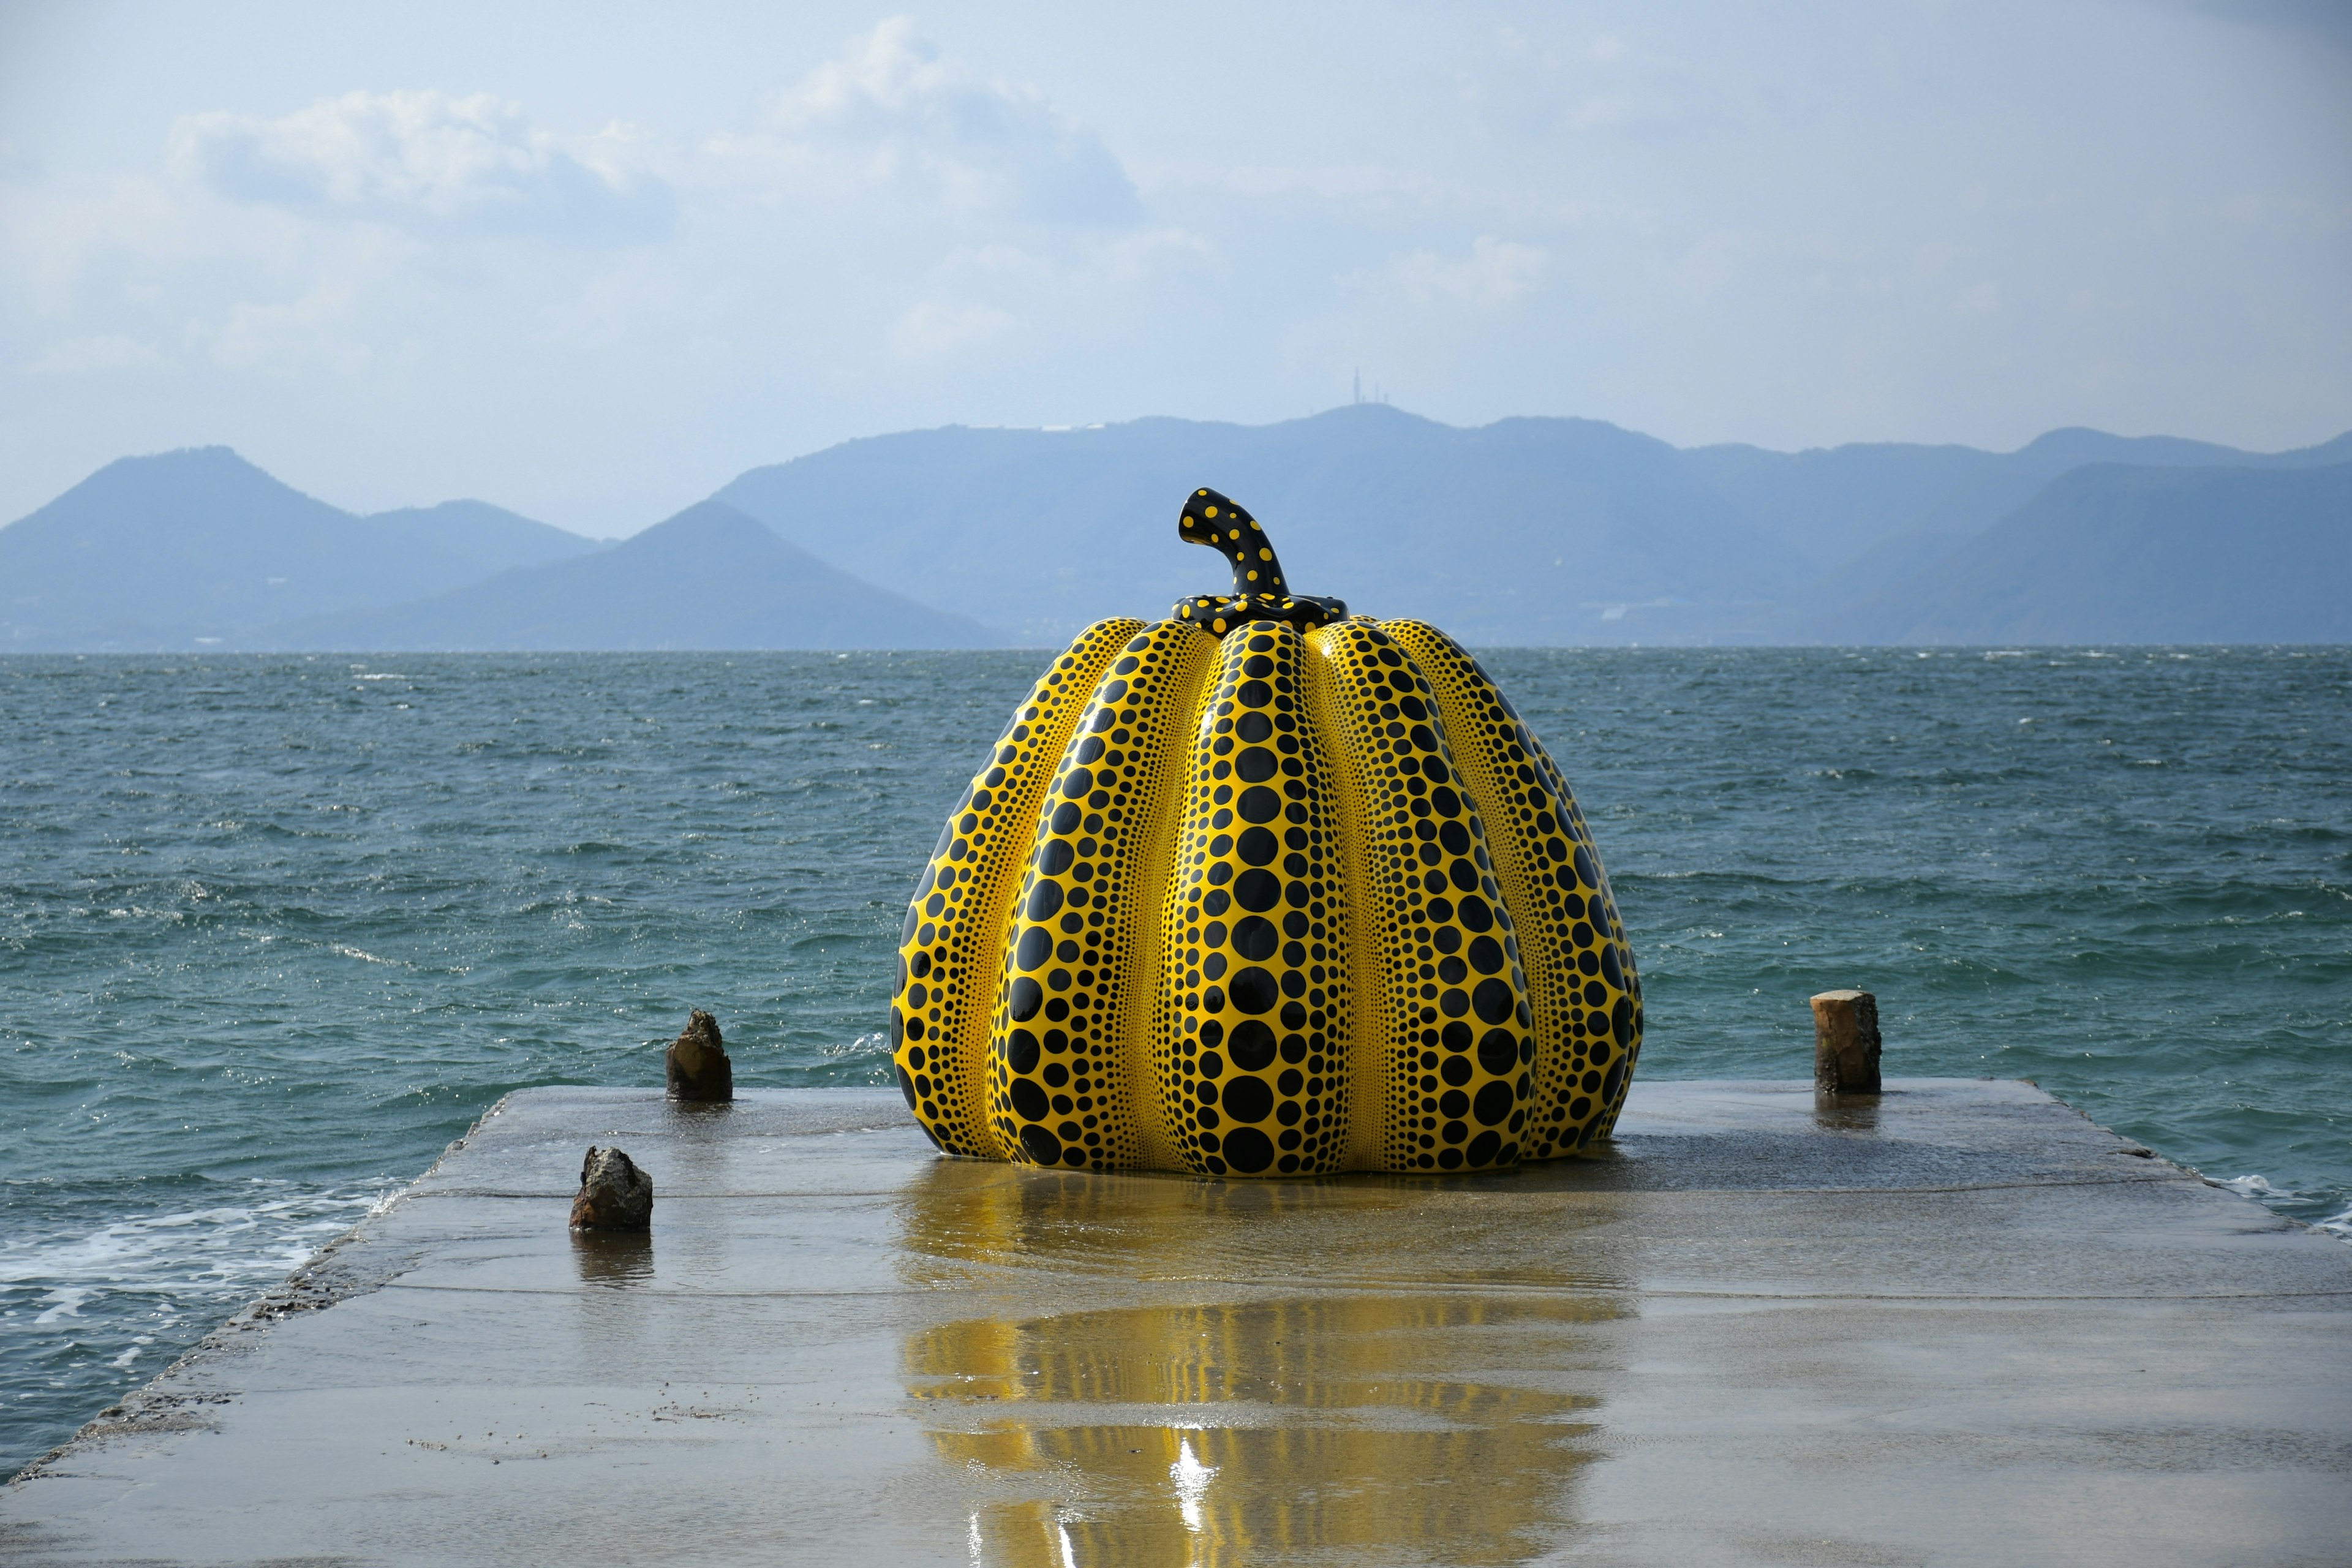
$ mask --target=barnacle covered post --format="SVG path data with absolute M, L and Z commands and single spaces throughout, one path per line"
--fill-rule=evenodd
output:
M 1475 658 L 1425 623 L 1351 616 L 1340 600 L 1293 595 L 1263 526 L 1217 491 L 1199 489 L 1184 504 L 1179 533 L 1232 562 L 1233 593 L 1186 599 L 1160 622 L 1106 620 L 1087 628 L 1036 682 L 950 817 L 917 886 L 903 929 L 890 1028 L 901 1091 L 932 1141 L 950 1152 L 1066 1168 L 1176 1170 L 1240 1175 L 1484 1169 L 1575 1152 L 1612 1126 L 1640 1048 L 1641 984 L 1597 852 L 1560 772 Z

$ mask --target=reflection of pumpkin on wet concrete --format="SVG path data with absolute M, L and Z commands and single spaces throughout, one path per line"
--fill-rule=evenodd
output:
M 1435 1547 L 1448 1563 L 1517 1562 L 1531 1550 L 1528 1529 L 1550 1522 L 1588 1400 L 1476 1381 L 1475 1371 L 1496 1340 L 1571 1329 L 1589 1313 L 1551 1300 L 1518 1303 L 1427 1295 L 1403 1299 L 1360 1295 L 1082 1312 L 1007 1324 L 986 1319 L 946 1325 L 909 1340 L 906 1369 L 916 1397 L 972 1405 L 973 1425 L 931 1431 L 943 1462 L 986 1472 L 978 1490 L 1013 1494 L 980 1506 L 983 1539 L 1007 1562 L 1058 1563 L 1056 1536 L 1067 1530 L 1080 1563 L 1264 1563 L 1276 1549 Z
M 1641 1042 L 1641 984 L 1586 825 L 1557 768 L 1475 660 L 1434 627 L 1349 616 L 1339 601 L 1292 596 L 1261 525 L 1224 498 L 1202 489 L 1187 500 L 1179 532 L 1232 560 L 1234 594 L 1185 601 L 1167 621 L 1103 621 L 1084 633 L 1036 684 L 950 817 L 908 906 L 890 1026 L 902 1092 L 934 1142 L 952 1152 L 1045 1165 L 1259 1175 L 1494 1168 L 1578 1151 L 1614 1124 Z
M 1561 1388 L 1562 1372 L 1606 1359 L 1593 1329 L 1627 1310 L 1627 1298 L 1570 1279 L 1548 1265 L 1569 1225 L 1515 1240 L 1435 1223 L 1452 1208 L 1443 1189 L 1366 1179 L 1207 1186 L 1168 1177 L 1064 1174 L 944 1163 L 910 1188 L 899 1215 L 913 1284 L 987 1309 L 914 1332 L 904 1342 L 903 1372 L 950 1482 L 965 1491 L 978 1561 L 1003 1564 L 1255 1563 L 1290 1560 L 1520 1562 L 1565 1524 L 1593 1396 Z M 1499 1222 L 1518 1224 L 1553 1213 L 1549 1191 Z
M 990 1163 L 935 1161 L 915 1174 L 898 1210 L 908 1283 L 931 1292 L 1049 1292 L 1058 1304 L 1101 1280 L 1120 1290 L 1158 1280 L 1300 1281 L 1336 1289 L 1406 1289 L 1438 1280 L 1451 1288 L 1541 1290 L 1612 1299 L 1630 1283 L 1612 1268 L 1596 1270 L 1591 1261 L 1619 1257 L 1622 1243 L 1585 1250 L 1580 1238 L 1612 1223 L 1612 1209 L 1593 1202 L 1578 1171 L 1530 1167 L 1504 1181 L 1362 1174 L 1337 1183 L 1299 1179 L 1244 1184 L 1192 1181 L 1154 1174 L 1049 1172 Z

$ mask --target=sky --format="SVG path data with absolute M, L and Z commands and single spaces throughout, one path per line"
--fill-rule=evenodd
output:
M 1157 415 L 1265 424 L 1370 395 L 1457 426 L 1528 414 L 1598 417 L 1685 446 L 1738 440 L 1782 449 L 1885 439 L 2012 447 L 2062 425 L 2286 449 L 2352 429 L 2352 6 L 2324 0 L 1741 4 L 929 4 L 910 14 L 845 4 L 127 4 L 0 0 L 0 518 L 21 516 L 117 457 L 220 442 L 320 499 L 363 511 L 472 495 L 585 533 L 620 535 L 660 520 L 743 471 L 865 435 L 943 425 L 1078 426 Z

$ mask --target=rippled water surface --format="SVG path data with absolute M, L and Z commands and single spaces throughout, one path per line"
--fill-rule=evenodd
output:
M 0 1475 L 37 1456 L 419 1171 L 501 1092 L 532 1083 L 658 1084 L 663 1049 L 694 1005 L 719 1015 L 743 1084 L 881 1083 L 892 932 L 937 826 L 1043 656 L 990 655 L 502 656 L 290 659 L 0 658 Z M 2095 651 L 1514 651 L 1487 658 L 1585 803 L 1644 971 L 1648 1076 L 1806 1076 L 1811 992 L 1859 984 L 1880 994 L 1892 1073 L 2030 1076 L 2103 1121 L 2298 1216 L 2351 1234 L 2352 649 Z

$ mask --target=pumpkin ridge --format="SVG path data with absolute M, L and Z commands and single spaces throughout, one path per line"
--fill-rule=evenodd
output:
M 1016 1162 L 1043 1165 L 1130 1168 L 1143 1160 L 1144 1087 L 1133 1080 L 1134 1041 L 1147 1026 L 1159 910 L 1151 868 L 1170 772 L 1168 752 L 1192 710 L 1193 671 L 1213 645 L 1180 621 L 1162 621 L 1138 632 L 1101 671 L 1069 737 L 1038 815 L 1026 868 L 1006 912 L 1005 953 L 992 1026 L 992 1106 L 1001 1143 Z
M 1380 1086 L 1377 1152 L 1359 1139 L 1356 1156 L 1389 1171 L 1479 1169 L 1517 1163 L 1524 1118 L 1523 1068 L 1533 1022 L 1523 979 L 1508 956 L 1513 940 L 1510 912 L 1493 872 L 1477 802 L 1459 779 L 1433 688 L 1404 648 L 1381 625 L 1357 618 L 1314 634 L 1326 657 L 1334 752 L 1350 761 L 1359 793 L 1342 817 L 1362 846 L 1365 876 L 1350 891 L 1351 946 L 1377 950 L 1378 989 L 1358 994 L 1355 1068 L 1359 1084 Z
M 1186 965 L 1175 960 L 1185 949 L 1183 825 L 1192 797 L 1191 761 L 1206 726 L 1213 724 L 1218 683 L 1217 645 L 1212 640 L 1194 679 L 1191 699 L 1170 760 L 1173 785 L 1163 797 L 1158 824 L 1160 879 L 1158 892 L 1159 965 L 1150 977 L 1152 1000 L 1147 1081 L 1164 1146 L 1160 1169 L 1193 1169 L 1184 1152 L 1181 1098 Z
M 1643 1045 L 1645 1024 L 1643 996 L 1636 960 L 1598 848 L 1578 805 L 1555 761 L 1537 743 L 1507 696 L 1496 690 L 1497 700 L 1516 723 L 1557 796 L 1565 802 L 1567 816 L 1576 833 L 1576 842 L 1588 851 L 1593 873 L 1592 882 L 1619 960 L 1623 982 L 1623 999 L 1631 1004 L 1630 1037 L 1612 1010 L 1612 1035 L 1622 1047 L 1621 1070 L 1604 1076 L 1604 1108 L 1594 1126 L 1580 1138 L 1580 1148 L 1610 1137 L 1625 1103 Z M 1612 1075 L 1618 1079 L 1612 1089 L 1606 1080 Z M 1587 898 L 1588 916 L 1594 900 Z
M 1328 784 L 1305 695 L 1305 647 L 1296 625 L 1269 619 L 1238 626 L 1217 646 L 1210 695 L 1191 738 L 1184 795 L 1175 827 L 1176 871 L 1170 892 L 1166 978 L 1176 1022 L 1160 1087 L 1178 1154 L 1190 1168 L 1211 1174 L 1283 1175 L 1339 1169 L 1345 1153 L 1344 1120 L 1330 1114 L 1349 1026 L 1343 932 L 1332 922 L 1328 896 L 1336 882 Z
M 1160 737 L 1155 761 L 1158 786 L 1144 829 L 1144 854 L 1137 886 L 1135 965 L 1127 981 L 1135 994 L 1127 1011 L 1121 1050 L 1124 1082 L 1137 1126 L 1139 1168 L 1166 1170 L 1179 1163 L 1172 1109 L 1160 1087 L 1173 1020 L 1167 974 L 1171 947 L 1168 911 L 1178 852 L 1178 833 L 1188 780 L 1186 758 L 1209 695 L 1215 661 L 1213 642 L 1196 627 L 1169 619 L 1153 625 L 1183 634 L 1180 646 L 1187 667 L 1171 687 L 1171 721 Z
M 1049 667 L 1012 716 L 992 753 L 957 804 L 917 886 L 902 929 L 897 987 L 889 1020 L 895 1066 L 902 1094 L 933 1143 L 949 1153 L 1003 1159 L 990 1109 L 990 1060 L 995 998 L 1004 963 L 1007 903 L 1022 875 L 1053 759 L 1059 757 L 1098 674 L 1142 623 L 1111 618 L 1091 626 Z
M 1381 1170 L 1381 1146 L 1384 1036 L 1378 1026 L 1377 999 L 1386 993 L 1379 949 L 1363 925 L 1371 882 L 1370 858 L 1362 826 L 1370 818 L 1369 783 L 1363 778 L 1364 756 L 1342 720 L 1346 701 L 1339 665 L 1348 650 L 1331 646 L 1346 623 L 1312 631 L 1305 639 L 1310 654 L 1307 686 L 1314 727 L 1331 752 L 1338 886 L 1346 902 L 1336 910 L 1335 928 L 1345 933 L 1347 974 L 1352 999 L 1339 1058 L 1345 1079 L 1340 1102 L 1344 1124 L 1345 1170 Z
M 1475 658 L 1441 630 L 1416 620 L 1385 623 L 1431 677 L 1448 720 L 1455 758 L 1484 806 L 1496 876 L 1511 907 L 1536 1022 L 1528 1128 L 1528 1158 L 1548 1158 L 1586 1146 L 1622 1100 L 1628 1081 L 1633 1047 L 1617 1039 L 1614 1014 L 1635 984 L 1592 846 L 1559 770 Z M 1597 874 L 1593 882 L 1579 880 L 1585 868 Z

